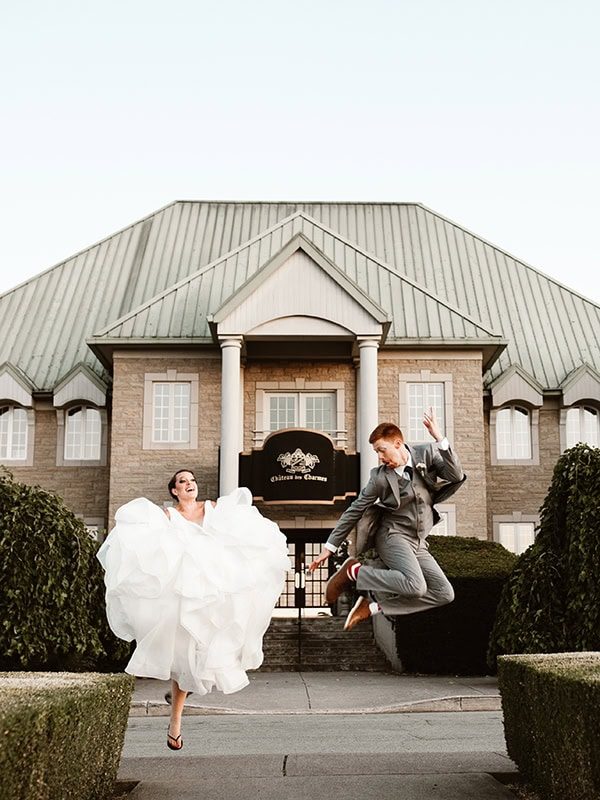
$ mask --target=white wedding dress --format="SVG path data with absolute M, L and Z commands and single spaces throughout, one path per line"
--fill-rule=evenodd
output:
M 245 670 L 258 668 L 263 661 L 262 638 L 269 624 L 273 609 L 282 591 L 289 562 L 285 538 L 275 523 L 263 517 L 253 505 L 249 489 L 242 488 L 218 499 L 215 507 L 207 500 L 203 525 L 190 522 L 174 509 L 169 509 L 169 519 L 163 510 L 145 498 L 138 498 L 120 507 L 115 516 L 116 525 L 96 554 L 105 571 L 107 617 L 111 628 L 119 638 L 138 643 L 125 671 L 137 676 L 176 680 L 182 690 L 205 694 L 215 688 L 225 693 L 237 692 L 249 683 Z

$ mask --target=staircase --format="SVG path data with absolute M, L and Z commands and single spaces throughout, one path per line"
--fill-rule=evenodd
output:
M 300 648 L 298 619 L 286 618 L 273 618 L 263 641 L 264 661 L 260 671 L 388 671 L 390 668 L 386 658 L 376 645 L 371 622 L 367 620 L 348 632 L 343 631 L 344 617 L 323 617 L 302 619 L 300 633 Z

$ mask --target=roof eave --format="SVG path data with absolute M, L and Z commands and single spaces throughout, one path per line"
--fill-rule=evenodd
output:
M 196 337 L 174 338 L 161 337 L 151 338 L 131 338 L 127 339 L 112 337 L 95 337 L 86 340 L 86 343 L 105 368 L 112 369 L 114 352 L 118 350 L 146 350 L 158 348 L 180 348 L 188 349 L 213 345 L 214 343 L 211 337 Z
M 482 352 L 482 366 L 483 372 L 487 371 L 496 361 L 508 345 L 508 340 L 496 338 L 490 339 L 470 339 L 424 338 L 415 337 L 411 338 L 389 339 L 386 343 L 386 348 L 393 349 L 408 349 L 412 348 L 429 349 L 460 350 L 470 351 L 477 350 Z

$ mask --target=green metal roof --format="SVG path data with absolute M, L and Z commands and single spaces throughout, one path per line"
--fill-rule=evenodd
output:
M 301 233 L 393 320 L 387 343 L 434 343 L 452 339 L 466 343 L 507 340 L 508 344 L 485 378 L 489 383 L 512 364 L 518 364 L 548 390 L 557 388 L 569 373 L 584 362 L 600 370 L 600 307 L 447 219 L 419 204 L 365 203 L 255 203 L 178 201 L 139 221 L 12 290 L 0 297 L 0 359 L 18 366 L 38 391 L 51 390 L 78 362 L 87 364 L 100 376 L 105 369 L 85 342 L 97 332 L 120 341 L 142 331 L 141 338 L 208 342 L 207 317 L 296 234 Z

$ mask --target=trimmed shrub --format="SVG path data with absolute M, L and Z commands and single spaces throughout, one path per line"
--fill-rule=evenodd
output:
M 572 651 L 600 650 L 600 464 L 600 449 L 580 444 L 564 453 L 556 464 L 551 485 L 541 510 L 540 525 L 535 542 L 521 557 L 503 591 L 490 644 L 490 665 L 501 653 L 544 653 Z
M 486 657 L 489 639 L 503 585 L 518 558 L 497 543 L 464 537 L 432 536 L 428 538 L 431 553 L 438 562 L 454 588 L 455 600 L 449 605 L 422 612 L 394 617 L 397 653 L 406 671 L 430 674 L 448 674 L 479 675 L 488 672 Z
M 547 800 L 598 800 L 600 796 L 600 653 L 563 653 L 540 655 L 505 656 L 498 658 L 498 671 L 504 718 L 504 726 L 508 753 L 515 762 L 524 778 Z
M 16 482 L 6 470 L 0 469 L 0 606 L 3 612 L 0 628 L 0 669 L 60 669 L 121 668 L 129 652 L 129 645 L 116 639 L 108 627 L 105 613 L 103 572 L 95 556 L 97 546 L 87 532 L 83 524 L 64 504 L 60 497 L 37 487 Z
M 134 681 L 133 676 L 119 675 L 20 672 L 16 673 L 0 673 L 0 798 L 7 800 L 104 800 L 112 797 L 124 739 Z

